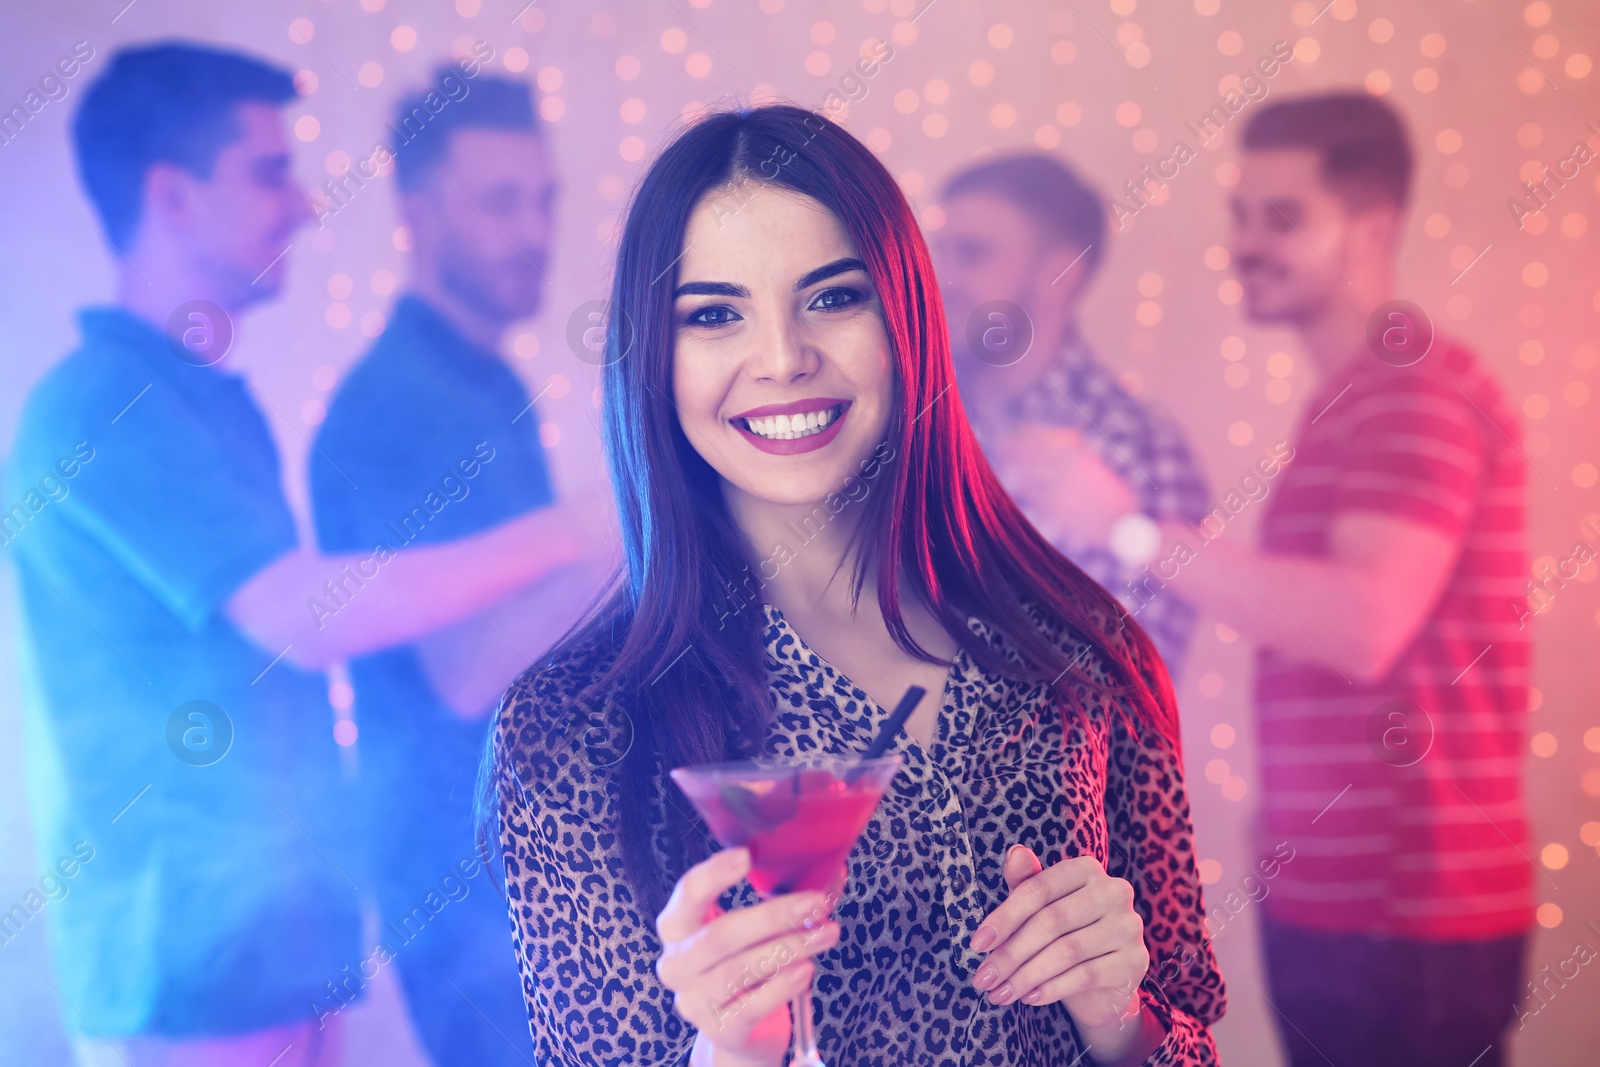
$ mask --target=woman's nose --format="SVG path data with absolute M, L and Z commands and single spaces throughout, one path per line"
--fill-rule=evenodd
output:
M 754 339 L 755 346 L 748 363 L 749 371 L 755 378 L 785 383 L 801 379 L 815 370 L 820 361 L 820 355 L 812 344 L 791 323 L 775 322 L 769 329 L 760 331 Z

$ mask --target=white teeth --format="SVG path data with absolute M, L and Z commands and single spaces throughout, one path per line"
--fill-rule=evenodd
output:
M 780 440 L 790 440 L 811 435 L 825 428 L 835 420 L 842 409 L 841 406 L 802 414 L 770 416 L 743 420 L 750 432 L 767 439 Z

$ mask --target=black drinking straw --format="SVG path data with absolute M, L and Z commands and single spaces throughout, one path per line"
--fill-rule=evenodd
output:
M 862 763 L 881 757 L 892 745 L 906 720 L 927 692 L 921 687 L 913 685 L 909 687 L 897 705 L 885 721 L 869 746 L 859 759 Z M 859 765 L 846 774 L 846 783 L 853 783 L 862 771 Z

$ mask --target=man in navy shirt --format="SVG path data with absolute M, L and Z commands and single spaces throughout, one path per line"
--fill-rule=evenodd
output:
M 318 435 L 310 473 L 318 541 L 325 552 L 355 551 L 383 533 L 430 491 L 443 490 L 444 505 L 413 530 L 418 544 L 444 544 L 550 504 L 553 498 L 534 402 L 497 352 L 507 326 L 537 312 L 543 299 L 557 185 L 528 84 L 479 75 L 395 151 L 396 179 L 411 240 L 410 281 L 381 336 L 341 385 Z M 504 687 L 557 637 L 601 583 L 604 559 L 593 570 L 572 566 L 428 643 L 376 652 L 350 664 L 363 740 L 362 784 L 386 936 L 401 944 L 396 962 L 418 1035 L 437 1065 L 525 1065 L 532 1050 L 504 902 L 488 877 L 461 880 L 458 896 L 436 911 L 420 906 L 445 878 L 477 866 L 472 825 L 474 786 L 489 710 Z M 401 103 L 395 127 L 425 110 L 420 96 Z M 478 471 L 471 481 L 453 476 L 462 457 L 475 458 Z
M 223 362 L 238 313 L 280 291 L 293 234 L 312 214 L 293 176 L 281 108 L 296 95 L 290 74 L 243 55 L 178 43 L 121 51 L 85 96 L 72 128 L 81 177 L 117 259 L 115 303 L 81 312 L 82 345 L 38 382 L 25 407 L 8 471 L 4 536 L 18 571 L 23 628 L 30 806 L 41 863 L 71 878 L 71 890 L 47 911 L 64 1018 L 81 1064 L 318 1067 L 338 1062 L 338 1025 L 314 1010 L 359 951 L 358 894 L 366 873 L 355 859 L 322 668 L 461 619 L 589 550 L 607 523 L 591 511 L 546 509 L 449 546 L 409 547 L 398 536 L 372 539 L 337 557 L 302 549 L 279 483 L 279 458 L 250 383 Z M 343 590 L 335 619 L 313 610 L 330 586 Z

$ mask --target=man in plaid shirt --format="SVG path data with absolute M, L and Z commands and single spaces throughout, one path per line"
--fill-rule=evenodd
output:
M 1154 522 L 1173 518 L 1197 524 L 1209 509 L 1207 488 L 1178 425 L 1128 393 L 1094 356 L 1077 329 L 1077 310 L 1101 258 L 1107 228 L 1103 201 L 1065 165 L 1049 155 L 1031 153 L 992 160 L 961 170 L 947 182 L 942 195 L 947 219 L 934 240 L 963 400 L 976 432 L 1002 480 L 1040 532 L 1136 615 L 1174 675 L 1186 656 L 1197 620 L 1197 610 L 1169 589 L 1149 598 L 1146 562 L 1157 543 Z

